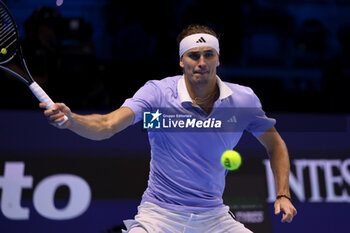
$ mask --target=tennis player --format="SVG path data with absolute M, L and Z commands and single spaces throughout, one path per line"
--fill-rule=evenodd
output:
M 234 130 L 211 130 L 203 132 L 199 129 L 190 133 L 181 127 L 174 133 L 164 129 L 154 130 L 149 130 L 149 140 L 151 148 L 151 158 L 148 186 L 143 195 L 141 203 L 138 208 L 138 212 L 134 219 L 124 221 L 129 233 L 160 232 L 177 233 L 175 232 L 241 233 L 252 232 L 235 219 L 228 206 L 224 205 L 222 197 L 224 190 L 227 170 L 220 165 L 220 156 L 226 150 L 234 148 L 238 142 L 244 130 L 251 132 L 262 144 L 266 149 L 270 158 L 272 170 L 274 174 L 277 194 L 274 206 L 276 215 L 283 211 L 282 222 L 291 222 L 297 212 L 290 200 L 289 181 L 290 164 L 286 145 L 274 127 L 275 120 L 267 117 L 263 111 L 259 100 L 252 90 L 247 87 L 222 81 L 216 74 L 216 70 L 220 63 L 219 58 L 220 51 L 218 38 L 215 32 L 206 26 L 198 25 L 191 25 L 179 34 L 179 63 L 183 70 L 183 75 L 174 76 L 159 80 L 149 81 L 135 93 L 133 97 L 126 100 L 120 108 L 108 114 L 79 115 L 74 113 L 63 103 L 56 103 L 53 109 L 45 110 L 44 113 L 50 123 L 59 128 L 66 128 L 84 137 L 94 140 L 100 140 L 109 138 L 131 125 L 141 121 L 145 113 L 152 114 L 152 121 L 157 122 L 162 113 L 158 109 L 170 109 L 173 113 L 186 115 L 190 114 L 195 119 L 203 120 L 210 119 L 231 119 L 234 124 Z M 241 114 L 231 110 L 234 109 L 256 109 Z M 69 120 L 59 127 L 57 123 L 62 121 L 65 114 Z M 45 108 L 45 104 L 41 103 L 40 107 Z

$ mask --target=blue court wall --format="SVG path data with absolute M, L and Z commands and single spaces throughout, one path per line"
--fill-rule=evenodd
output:
M 40 111 L 8 111 L 0 110 L 0 127 L 0 232 L 12 233 L 23 232 L 114 232 L 118 232 L 124 219 L 132 218 L 135 214 L 142 194 L 146 187 L 150 160 L 147 133 L 140 124 L 133 126 L 105 141 L 93 141 L 82 138 L 66 130 L 59 130 L 48 124 Z M 243 166 L 237 171 L 228 173 L 224 200 L 239 220 L 255 232 L 310 232 L 325 233 L 332 232 L 343 233 L 348 232 L 348 217 L 350 197 L 350 143 L 349 116 L 343 115 L 271 113 L 277 120 L 277 127 L 288 146 L 291 159 L 291 174 L 290 183 L 293 201 L 298 210 L 298 214 L 292 224 L 280 223 L 281 216 L 274 216 L 273 203 L 275 195 L 266 153 L 256 139 L 246 132 L 236 149 L 243 155 Z M 90 112 L 79 112 L 85 114 Z

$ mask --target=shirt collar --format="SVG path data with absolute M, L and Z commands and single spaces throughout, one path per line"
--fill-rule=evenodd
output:
M 178 80 L 177 87 L 178 96 L 179 96 L 181 102 L 193 102 L 191 97 L 190 96 L 186 87 L 184 75 L 182 75 L 182 77 Z M 228 97 L 228 96 L 232 95 L 233 91 L 229 88 L 227 84 L 225 84 L 217 75 L 217 84 L 220 91 L 220 94 L 219 99 L 221 100 Z

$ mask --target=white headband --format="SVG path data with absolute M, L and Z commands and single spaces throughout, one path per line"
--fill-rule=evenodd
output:
M 193 34 L 189 36 L 188 36 L 181 40 L 179 48 L 179 51 L 180 59 L 184 53 L 189 50 L 193 48 L 200 47 L 210 47 L 216 50 L 219 55 L 219 44 L 218 39 L 214 36 L 209 34 L 203 33 L 196 33 L 198 34 Z

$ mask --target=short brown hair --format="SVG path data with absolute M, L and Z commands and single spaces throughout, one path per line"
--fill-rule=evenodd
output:
M 182 32 L 178 35 L 177 40 L 178 45 L 180 44 L 181 40 L 190 35 L 198 33 L 206 33 L 215 36 L 217 39 L 218 37 L 218 36 L 214 30 L 209 27 L 204 25 L 192 24 L 182 30 Z

